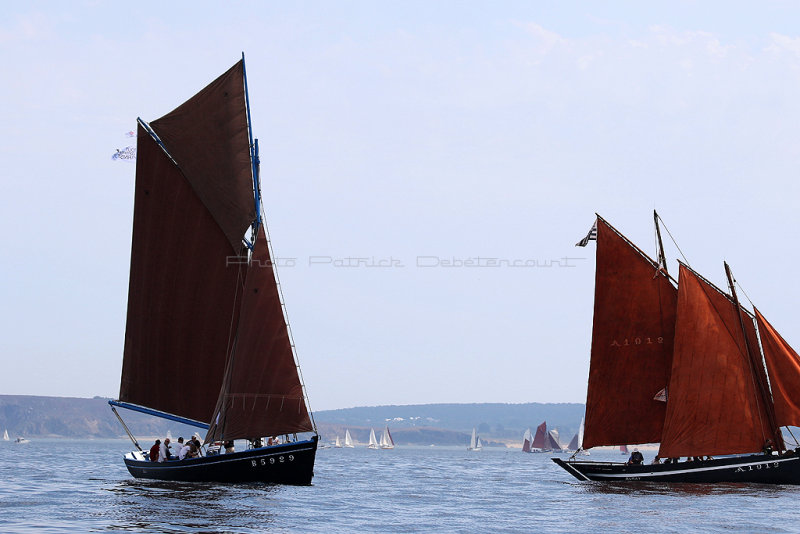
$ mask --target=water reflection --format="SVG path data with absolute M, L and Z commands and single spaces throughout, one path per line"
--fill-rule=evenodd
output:
M 114 530 L 173 532 L 240 532 L 252 529 L 260 530 L 275 523 L 275 515 L 272 510 L 274 503 L 273 496 L 281 491 L 280 486 L 262 484 L 234 485 L 190 482 L 156 481 L 130 479 L 115 482 L 104 488 L 111 497 L 104 510 L 98 511 L 98 517 L 104 518 Z

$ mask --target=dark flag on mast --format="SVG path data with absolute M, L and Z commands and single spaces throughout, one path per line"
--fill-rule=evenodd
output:
M 590 240 L 597 240 L 597 224 L 596 219 L 590 230 L 586 236 L 578 242 L 575 246 L 585 247 Z

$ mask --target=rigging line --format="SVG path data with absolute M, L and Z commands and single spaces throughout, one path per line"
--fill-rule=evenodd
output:
M 746 298 L 753 308 L 755 308 L 755 306 L 752 300 L 751 300 L 741 284 L 738 283 L 738 281 L 734 280 L 734 283 L 739 287 Z
M 661 222 L 664 228 L 667 232 L 670 238 L 683 258 L 687 265 L 691 266 L 690 262 L 682 251 L 666 225 L 660 215 L 658 215 L 658 218 Z

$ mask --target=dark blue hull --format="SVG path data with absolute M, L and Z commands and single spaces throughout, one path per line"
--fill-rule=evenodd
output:
M 621 463 L 563 460 L 559 458 L 551 459 L 556 463 L 578 479 L 584 481 L 620 482 L 627 481 L 667 483 L 727 483 L 800 484 L 800 456 L 790 454 L 781 456 L 757 454 L 738 457 L 729 457 L 710 460 L 691 461 L 667 464 L 645 465 L 629 465 Z
M 314 436 L 309 440 L 301 441 L 280 445 L 265 447 L 227 454 L 164 462 L 160 463 L 136 459 L 141 453 L 128 454 L 124 459 L 126 466 L 133 477 L 169 481 L 206 482 L 260 482 L 299 485 L 310 485 L 313 477 L 313 470 L 318 440 L 318 436 Z

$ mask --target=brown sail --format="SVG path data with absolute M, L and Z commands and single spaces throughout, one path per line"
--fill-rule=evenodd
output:
M 157 134 L 183 174 L 227 237 L 234 254 L 238 253 L 246 229 L 255 218 L 255 207 L 253 195 L 253 181 L 244 86 L 243 59 L 190 99 L 168 114 L 150 123 L 151 127 Z M 187 228 L 176 229 L 185 232 Z
M 769 374 L 775 413 L 776 425 L 781 426 L 800 426 L 800 399 L 797 394 L 800 390 L 800 357 L 756 308 L 755 313 L 761 340 L 764 356 Z
M 246 438 L 309 431 L 313 429 L 307 410 L 277 287 L 266 239 L 261 228 L 257 237 L 244 288 L 237 338 L 226 374 L 225 384 L 218 403 L 214 423 L 208 433 L 206 441 Z
M 760 398 L 757 381 L 746 346 L 741 323 L 735 305 L 727 296 L 682 264 L 679 279 L 678 304 L 674 353 L 668 393 L 667 411 L 659 453 L 660 457 L 703 456 L 755 452 L 761 450 L 768 438 L 775 442 L 765 404 Z M 743 325 L 752 344 L 756 339 L 753 322 L 746 318 Z
M 231 245 L 209 210 L 197 195 L 181 171 L 143 128 L 138 126 L 136 184 L 127 317 L 122 375 L 119 400 L 196 420 L 209 421 L 213 413 L 217 393 L 221 387 L 230 337 L 229 326 L 238 307 L 234 301 L 239 277 L 238 266 L 226 266 L 226 258 L 231 255 Z
M 598 216 L 597 227 L 596 280 L 592 340 L 583 447 L 656 442 L 660 441 L 665 413 L 665 403 L 653 398 L 667 385 L 672 353 L 677 291 L 663 271 L 657 265 Z

